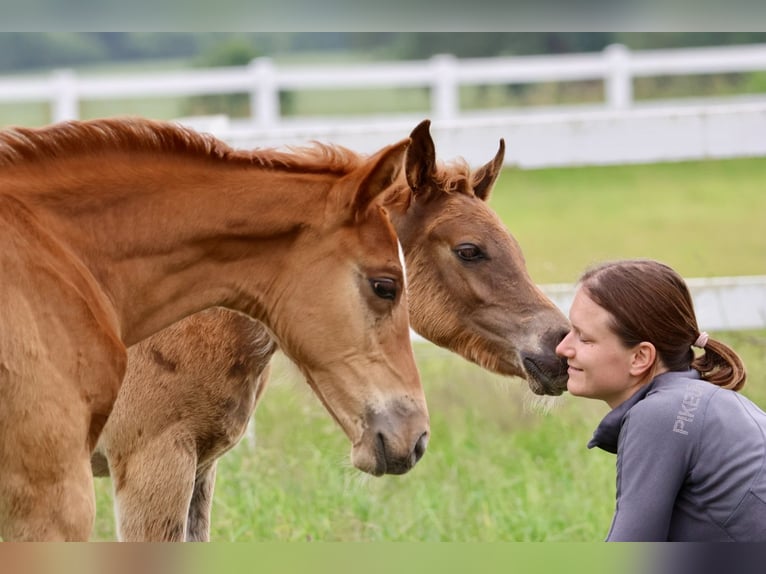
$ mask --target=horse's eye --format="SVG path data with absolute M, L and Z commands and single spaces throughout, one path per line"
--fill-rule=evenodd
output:
M 457 246 L 454 251 L 457 256 L 464 261 L 472 262 L 485 258 L 485 255 L 479 247 L 473 244 L 465 243 Z
M 395 300 L 397 294 L 397 283 L 394 279 L 388 278 L 370 278 L 369 281 L 375 295 L 383 299 Z

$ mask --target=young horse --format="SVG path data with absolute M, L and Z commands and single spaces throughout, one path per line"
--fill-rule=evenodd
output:
M 120 388 L 127 362 L 126 348 L 190 314 L 218 305 L 245 313 L 262 322 L 285 353 L 299 365 L 311 386 L 350 439 L 353 465 L 375 475 L 407 472 L 423 454 L 429 433 L 428 414 L 411 347 L 402 269 L 395 232 L 386 213 L 374 200 L 400 173 L 409 139 L 388 147 L 368 159 L 328 146 L 285 152 L 270 150 L 238 152 L 215 139 L 174 125 L 140 120 L 101 120 L 0 132 L 0 389 L 0 534 L 6 540 L 87 539 L 92 528 L 94 501 L 90 456 Z M 156 351 L 151 358 L 168 372 L 176 368 L 172 356 Z M 157 416 L 170 421 L 179 415 L 175 405 Z M 194 444 L 178 443 L 179 448 L 195 451 Z
M 267 381 L 269 359 L 278 348 L 264 327 L 246 317 L 217 308 L 194 315 L 131 348 L 126 379 L 93 458 L 94 473 L 99 476 L 112 475 L 119 537 L 128 540 L 208 540 L 217 459 L 240 440 Z M 406 259 L 409 305 L 414 328 L 422 335 L 495 372 L 527 378 L 531 389 L 538 394 L 560 394 L 566 385 L 566 366 L 553 349 L 569 328 L 565 317 L 537 288 L 527 274 L 520 249 L 486 202 L 503 163 L 503 142 L 495 158 L 472 175 L 464 163 L 438 167 L 427 120 L 414 129 L 406 156 L 406 173 L 383 196 L 396 227 Z

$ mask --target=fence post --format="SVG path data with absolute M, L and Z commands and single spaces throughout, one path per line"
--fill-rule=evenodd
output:
M 441 54 L 431 57 L 432 82 L 431 86 L 431 104 L 432 112 L 437 119 L 444 120 L 455 119 L 459 113 L 459 87 L 457 79 L 457 61 L 454 55 Z
M 79 118 L 79 110 L 77 89 L 75 73 L 70 69 L 55 70 L 52 74 L 51 115 L 51 122 L 57 122 L 71 120 L 75 120 Z
M 608 68 L 605 79 L 607 104 L 609 108 L 617 110 L 627 109 L 631 107 L 633 100 L 632 77 L 629 65 L 630 52 L 626 46 L 619 44 L 613 44 L 606 47 L 604 51 Z
M 251 117 L 262 127 L 271 127 L 277 124 L 280 116 L 279 93 L 279 88 L 277 84 L 274 63 L 270 58 L 261 57 L 252 60 L 249 66 L 253 82 L 253 86 L 250 95 Z

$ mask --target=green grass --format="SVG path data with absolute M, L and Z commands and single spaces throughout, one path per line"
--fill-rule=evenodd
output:
M 586 266 L 603 259 L 630 257 L 652 257 L 665 261 L 687 277 L 766 274 L 766 195 L 762 191 L 762 182 L 766 180 L 766 158 L 749 159 L 533 170 L 506 170 L 500 177 L 491 198 L 491 204 L 522 246 L 531 275 L 539 283 L 574 282 Z
M 550 541 L 602 541 L 608 529 L 614 507 L 615 457 L 600 450 L 587 450 L 585 444 L 608 407 L 600 402 L 564 396 L 544 403 L 531 395 L 524 382 L 492 375 L 429 343 L 415 345 L 432 419 L 432 439 L 424 458 L 408 475 L 369 478 L 350 468 L 347 441 L 288 361 L 278 354 L 273 378 L 256 415 L 256 441 L 244 440 L 221 460 L 213 512 L 212 539 L 220 541 Z M 717 333 L 740 351 L 750 370 L 751 380 L 744 392 L 761 405 L 766 405 L 766 330 L 746 333 Z M 95 539 L 114 539 L 108 480 L 97 479 L 98 517 Z

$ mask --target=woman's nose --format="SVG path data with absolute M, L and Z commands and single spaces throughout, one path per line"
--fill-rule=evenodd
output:
M 571 348 L 568 342 L 570 337 L 571 331 L 558 343 L 555 349 L 555 353 L 560 356 L 564 357 L 568 356 L 569 351 L 570 352 Z

